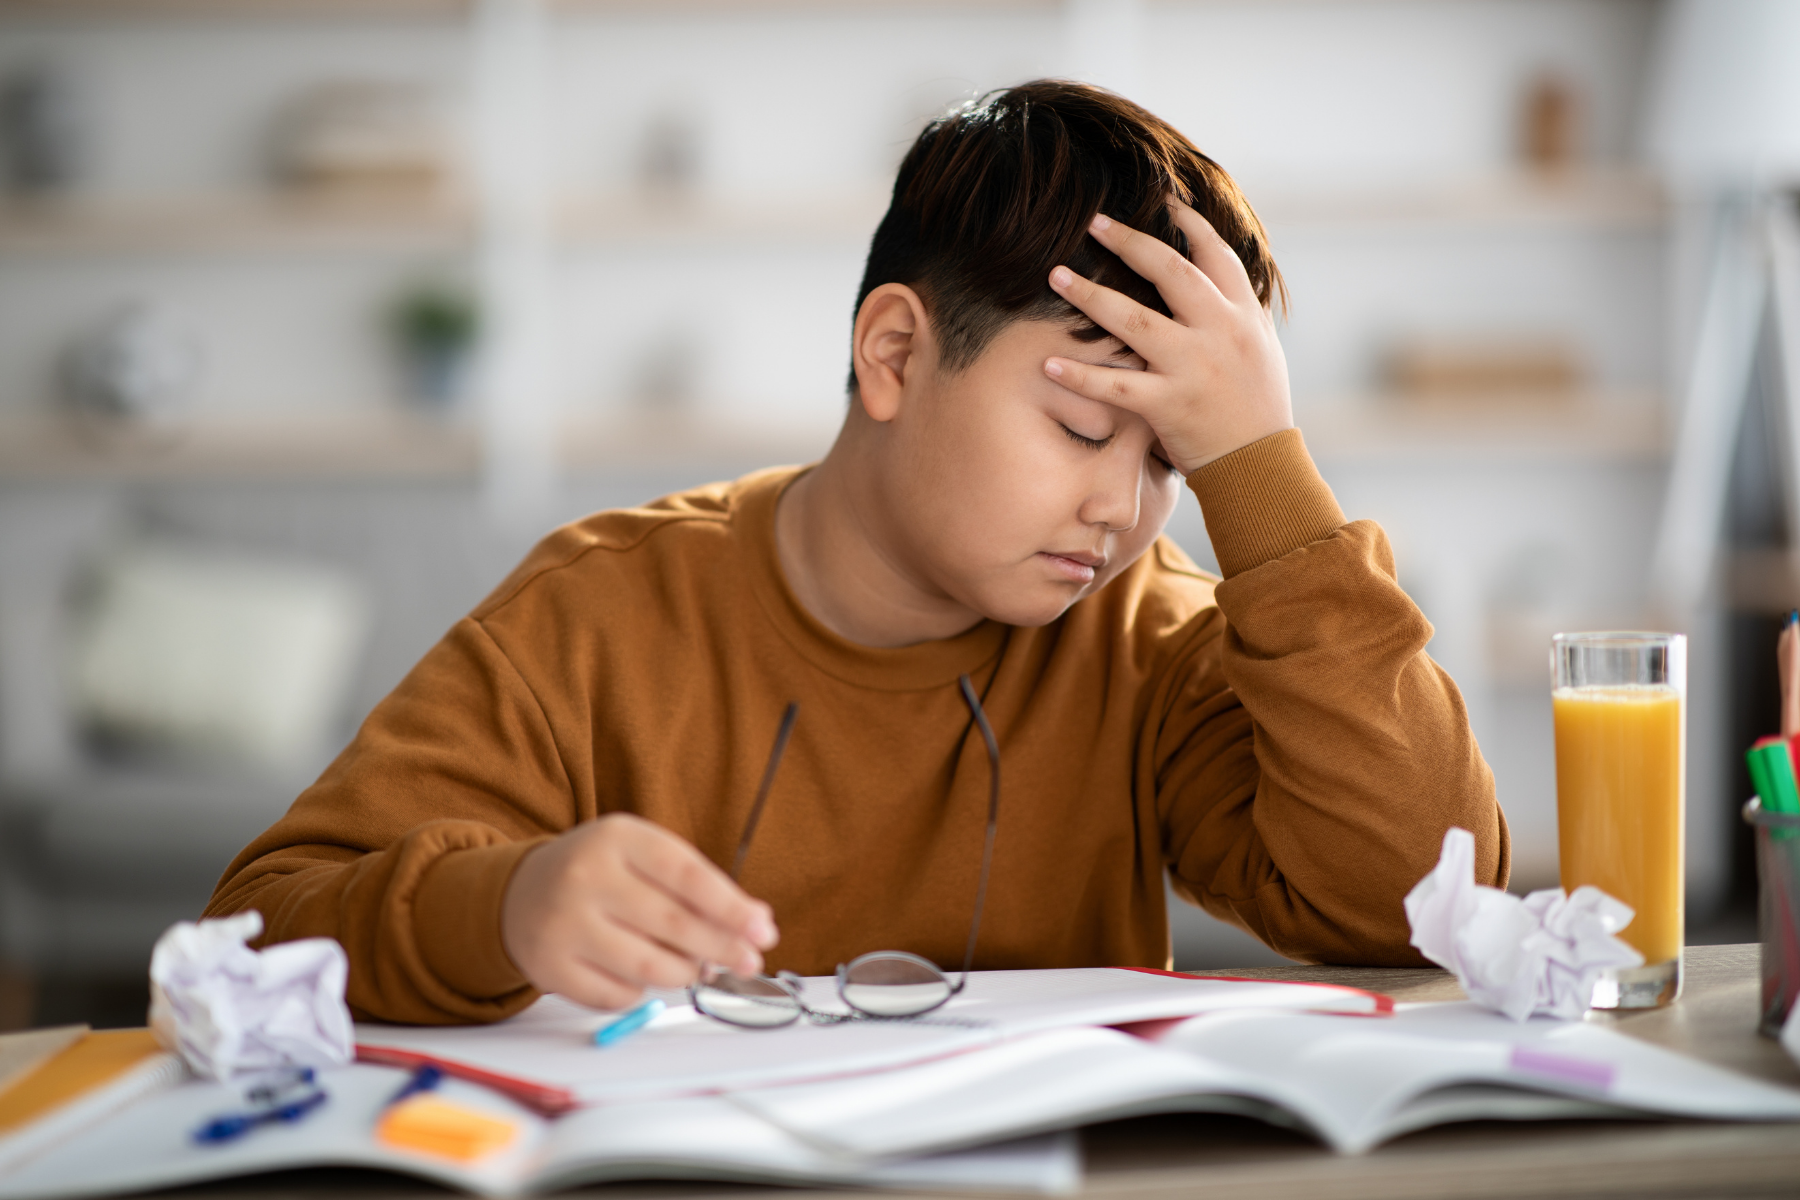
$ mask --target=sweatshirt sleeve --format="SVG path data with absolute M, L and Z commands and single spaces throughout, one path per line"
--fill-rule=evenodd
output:
M 504 950 L 500 927 L 501 900 L 512 871 L 527 850 L 576 823 L 572 789 L 546 718 L 526 682 L 477 620 L 464 618 L 373 711 L 351 744 L 289 811 L 229 865 L 207 909 L 208 917 L 258 909 L 266 922 L 261 945 L 314 936 L 335 937 L 350 958 L 348 1003 L 359 1018 L 426 1024 L 484 1022 L 512 1015 L 537 997 Z
M 1398 966 L 1423 964 L 1410 942 L 1401 898 L 1435 863 L 1446 827 L 1462 826 L 1477 836 L 1477 881 L 1504 886 L 1509 872 L 1509 835 L 1459 691 L 1425 651 L 1432 627 L 1396 582 L 1392 551 L 1380 526 L 1367 521 L 1347 523 L 1296 429 L 1260 440 L 1198 470 L 1191 476 L 1223 574 L 1212 626 L 1188 643 L 1159 692 L 1153 747 L 1158 807 L 1175 890 L 1216 916 L 1246 929 L 1285 956 L 1308 961 Z

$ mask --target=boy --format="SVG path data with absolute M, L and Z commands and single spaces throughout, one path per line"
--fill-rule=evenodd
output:
M 1454 684 L 1424 653 L 1430 626 L 1397 585 L 1386 537 L 1372 522 L 1347 523 L 1292 425 L 1284 361 L 1268 308 L 1282 285 L 1260 224 L 1230 178 L 1168 125 L 1120 97 L 1078 84 L 1039 80 L 933 122 L 907 155 L 869 255 L 852 333 L 851 406 L 832 451 L 811 469 L 775 469 L 578 522 L 552 534 L 376 708 L 346 752 L 227 870 L 208 912 L 262 911 L 269 941 L 328 934 L 350 954 L 349 1003 L 362 1016 L 414 1022 L 484 1022 L 516 1013 L 546 989 L 601 1009 L 628 1005 L 645 986 L 683 986 L 714 966 L 824 973 L 868 950 L 904 949 L 946 965 L 962 960 L 985 835 L 989 762 L 958 682 L 966 675 L 997 736 L 1005 786 L 976 966 L 1165 965 L 1164 869 L 1183 895 L 1294 958 L 1413 965 L 1400 898 L 1432 865 L 1447 825 L 1475 831 L 1482 882 L 1505 884 L 1508 833 Z M 1205 575 L 1160 534 L 1186 483 L 1200 501 L 1224 580 Z M 800 715 L 740 879 L 726 875 L 788 702 Z

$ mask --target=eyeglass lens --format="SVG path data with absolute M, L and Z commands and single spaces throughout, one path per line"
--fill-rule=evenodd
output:
M 870 1016 L 895 1017 L 919 1015 L 941 1006 L 954 994 L 955 988 L 941 970 L 929 962 L 902 952 L 875 952 L 860 957 L 840 970 L 838 984 L 840 996 L 852 1009 Z
M 725 972 L 708 982 L 695 985 L 691 990 L 691 997 L 698 1011 L 727 1023 L 754 1028 L 772 1028 L 792 1023 L 799 1018 L 803 1009 L 798 999 L 778 981 L 762 977 L 747 977 Z

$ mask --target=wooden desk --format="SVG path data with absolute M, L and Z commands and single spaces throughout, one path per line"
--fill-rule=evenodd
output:
M 1089 1169 L 1082 1196 L 1094 1200 L 1200 1200 L 1214 1196 L 1259 1200 L 1388 1200 L 1520 1197 L 1767 1197 L 1800 1195 L 1800 1125 L 1745 1125 L 1674 1121 L 1582 1121 L 1466 1124 L 1411 1134 L 1362 1157 L 1338 1156 L 1300 1135 L 1242 1119 L 1210 1115 L 1179 1115 L 1117 1122 L 1084 1130 Z M 1690 948 L 1684 997 L 1675 1008 L 1606 1020 L 1619 1030 L 1765 1079 L 1800 1087 L 1800 1070 L 1772 1040 L 1757 1036 L 1757 947 L 1746 945 Z M 262 1180 L 224 1183 L 165 1196 L 330 1198 L 420 1196 L 428 1190 L 415 1183 L 353 1172 L 304 1172 Z M 1463 993 L 1445 971 L 1291 967 L 1204 973 L 1340 983 L 1382 991 L 1401 1001 L 1457 1000 Z M 685 1184 L 632 1184 L 583 1189 L 611 1200 L 866 1200 L 880 1193 Z

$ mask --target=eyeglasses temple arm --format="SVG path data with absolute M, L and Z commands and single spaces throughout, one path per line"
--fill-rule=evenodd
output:
M 797 719 L 798 702 L 790 702 L 787 706 L 751 810 L 735 853 L 730 875 L 734 883 L 738 880 L 777 771 Z
M 960 992 L 965 984 L 973 962 L 989 879 L 992 855 L 995 842 L 1000 791 L 1000 765 L 997 741 L 968 675 L 959 675 L 959 684 L 963 697 L 984 740 L 990 761 L 990 798 L 986 833 L 975 908 L 960 978 L 955 986 L 955 991 Z

